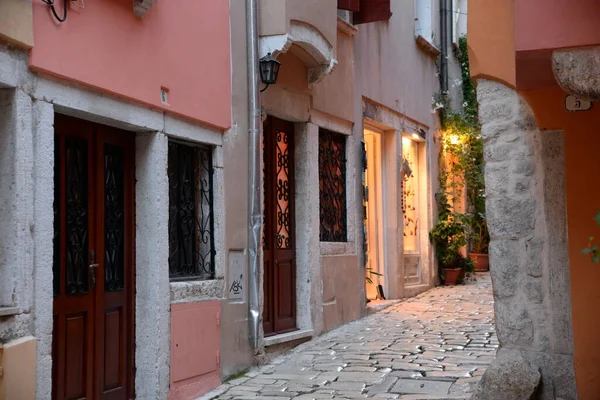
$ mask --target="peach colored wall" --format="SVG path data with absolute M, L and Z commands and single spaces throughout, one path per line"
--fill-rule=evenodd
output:
M 600 31 L 597 26 L 600 19 L 600 3 L 596 0 L 579 0 L 575 1 L 565 0 L 516 0 L 515 27 L 516 34 L 515 43 L 516 51 L 527 51 L 591 45 L 600 44 Z M 468 14 L 472 13 L 471 7 Z
M 324 333 L 340 325 L 353 320 L 359 318 L 362 307 L 361 302 L 365 300 L 359 295 L 360 291 L 359 285 L 364 285 L 364 281 L 359 279 L 356 273 L 357 263 L 357 256 L 321 256 L 323 291 L 323 327 Z
M 169 400 L 193 399 L 215 388 L 221 383 L 219 371 L 220 321 L 220 301 L 207 301 L 194 303 L 176 304 L 171 304 L 171 354 L 170 387 Z
M 31 0 L 0 0 L 0 38 L 6 40 L 15 45 L 26 48 L 32 47 L 34 43 L 33 38 L 33 31 L 32 8 Z
M 432 114 L 432 96 L 439 90 L 436 75 L 435 60 L 417 46 L 414 35 L 415 11 L 412 1 L 391 1 L 393 15 L 389 21 L 359 25 L 358 32 L 355 36 L 355 74 L 359 94 L 427 126 L 434 126 L 434 114 Z
M 573 329 L 575 373 L 579 400 L 594 400 L 600 398 L 600 348 L 597 344 L 597 339 L 600 328 L 600 314 L 597 309 L 600 299 L 600 293 L 596 280 L 600 266 L 590 262 L 589 257 L 579 253 L 587 245 L 589 236 L 600 237 L 599 231 L 592 217 L 600 210 L 600 188 L 596 185 L 600 172 L 597 150 L 600 146 L 600 107 L 595 107 L 586 112 L 567 112 L 564 107 L 565 93 L 557 86 L 547 89 L 521 92 L 532 108 L 541 129 L 565 129 L 565 155 L 568 237 L 568 243 L 570 262 L 571 298 Z
M 468 38 L 470 67 L 472 78 L 489 78 L 500 81 L 512 87 L 516 87 L 515 58 L 515 35 L 514 24 L 515 0 L 477 0 L 469 3 L 468 22 Z
M 352 37 L 338 31 L 337 38 L 337 45 L 336 49 L 338 64 L 334 71 L 313 88 L 313 108 L 349 121 L 354 121 L 354 45 Z
M 36 351 L 37 343 L 34 337 L 28 336 L 9 342 L 4 345 L 0 344 L 0 366 L 2 369 L 2 374 L 0 374 L 0 400 L 32 400 L 35 398 L 36 376 Z
M 287 26 L 286 15 L 285 9 L 286 5 L 285 1 L 279 0 L 259 0 L 259 24 L 260 36 L 278 35 L 285 34 Z
M 311 92 L 308 88 L 308 69 L 294 53 L 296 51 L 303 52 L 304 50 L 296 46 L 294 46 L 289 52 L 278 55 L 278 59 L 281 63 L 277 83 L 278 86 L 297 92 L 309 94 Z M 268 95 L 268 90 L 264 93 Z
M 131 1 L 115 0 L 86 1 L 84 10 L 70 12 L 65 23 L 57 24 L 44 3 L 38 0 L 33 3 L 34 37 L 36 45 L 31 51 L 30 64 L 33 70 L 47 73 L 160 109 L 225 129 L 231 125 L 231 83 L 229 1 L 193 1 L 179 0 L 157 1 L 141 20 L 134 15 Z M 169 105 L 162 105 L 160 99 L 161 86 L 169 89 Z
M 335 41 L 337 26 L 337 1 L 333 0 L 286 0 L 286 15 L 289 33 L 289 20 L 299 20 L 315 27 L 333 47 L 335 45 Z

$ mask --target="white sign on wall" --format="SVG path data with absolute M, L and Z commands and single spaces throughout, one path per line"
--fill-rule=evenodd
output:
M 229 251 L 229 263 L 228 278 L 227 295 L 230 301 L 245 302 L 245 252 L 240 250 L 238 251 Z
M 578 111 L 586 111 L 592 108 L 592 101 L 577 98 L 576 96 L 568 95 L 565 99 L 565 108 L 569 111 L 573 112 Z

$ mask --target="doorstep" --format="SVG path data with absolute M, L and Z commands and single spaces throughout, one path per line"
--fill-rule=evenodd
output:
M 366 310 L 366 314 L 369 315 L 383 310 L 391 306 L 400 302 L 401 302 L 401 300 L 395 299 L 393 300 L 371 300 L 368 304 L 367 302 Z
M 304 330 L 298 330 L 291 332 L 270 336 L 264 338 L 264 346 L 266 347 L 274 345 L 293 341 L 313 336 L 314 332 L 312 329 L 308 329 Z

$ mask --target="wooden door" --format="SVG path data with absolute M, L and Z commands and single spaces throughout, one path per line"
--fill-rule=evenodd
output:
M 263 234 L 264 269 L 264 293 L 263 326 L 265 335 L 270 335 L 292 331 L 296 329 L 295 264 L 295 231 L 294 208 L 294 149 L 293 142 L 294 124 L 268 116 L 263 126 L 264 188 L 264 211 Z
M 134 216 L 134 136 L 126 132 L 56 114 L 55 122 L 54 276 L 53 383 L 53 399 L 133 399 L 133 356 Z

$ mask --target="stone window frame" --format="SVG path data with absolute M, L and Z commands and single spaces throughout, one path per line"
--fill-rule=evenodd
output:
M 213 231 L 215 255 L 214 260 L 214 273 L 211 279 L 200 280 L 196 279 L 183 280 L 169 280 L 170 294 L 170 304 L 197 302 L 209 300 L 219 300 L 224 298 L 225 290 L 225 272 L 227 252 L 224 246 L 224 237 L 225 205 L 224 192 L 223 149 L 221 142 L 221 132 L 209 132 L 211 136 L 199 137 L 192 135 L 171 131 L 166 133 L 168 140 L 193 146 L 208 147 L 212 149 L 213 189 Z M 202 131 L 208 131 L 208 129 L 201 128 Z

